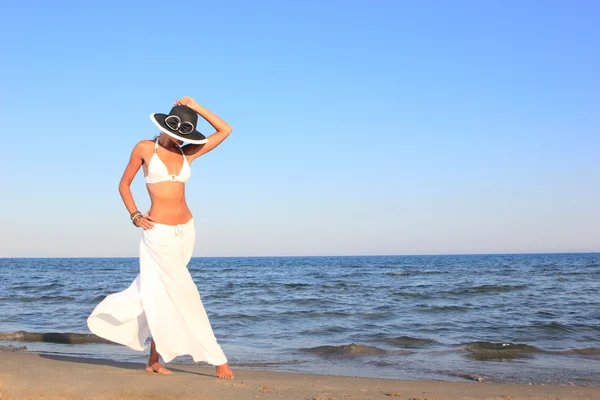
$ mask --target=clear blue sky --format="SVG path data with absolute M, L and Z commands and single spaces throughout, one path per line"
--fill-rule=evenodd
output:
M 116 188 L 134 143 L 158 133 L 148 116 L 151 112 L 168 112 L 174 100 L 188 94 L 232 125 L 232 135 L 214 151 L 194 162 L 186 191 L 199 234 L 194 256 L 404 254 L 600 251 L 600 2 L 594 1 L 399 1 L 140 2 L 12 2 L 4 6 L 0 28 L 1 60 L 2 177 L 0 256 L 136 256 L 141 231 L 133 227 Z M 137 205 L 145 212 L 150 203 L 140 171 L 132 186 Z M 200 131 L 213 133 L 206 122 Z

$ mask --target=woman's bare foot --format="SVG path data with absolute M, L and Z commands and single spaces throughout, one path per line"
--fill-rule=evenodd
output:
M 230 368 L 226 362 L 225 364 L 217 366 L 216 367 L 216 373 L 219 378 L 224 379 L 231 379 L 235 378 Z
M 151 372 L 156 372 L 156 373 L 168 375 L 173 374 L 173 372 L 169 370 L 161 364 L 158 362 L 156 362 L 152 364 L 147 364 L 146 369 L 146 371 Z
M 146 367 L 146 371 L 151 372 L 168 375 L 173 374 L 173 372 L 169 370 L 161 364 L 159 362 L 159 358 L 160 356 L 156 349 L 156 345 L 153 338 L 151 344 L 151 349 L 149 358 Z

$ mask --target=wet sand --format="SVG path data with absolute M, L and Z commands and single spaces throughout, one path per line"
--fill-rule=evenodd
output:
M 236 376 L 234 380 L 223 380 L 216 378 L 214 367 L 203 365 L 167 365 L 175 374 L 167 376 L 145 372 L 143 364 L 121 363 L 111 361 L 15 352 L 0 352 L 0 399 L 205 399 L 209 400 L 228 399 L 244 400 L 257 399 L 286 399 L 319 400 L 367 399 L 438 400 L 525 400 L 537 400 L 600 399 L 600 387 L 501 384 L 472 382 L 414 381 L 316 375 L 328 371 L 319 371 L 317 365 L 313 374 L 306 374 L 245 370 L 232 368 Z

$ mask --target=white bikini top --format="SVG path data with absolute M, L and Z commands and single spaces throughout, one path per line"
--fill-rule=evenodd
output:
M 183 157 L 183 162 L 179 175 L 169 174 L 168 170 L 164 163 L 160 159 L 157 154 L 158 142 L 157 138 L 155 145 L 154 153 L 148 165 L 148 175 L 145 176 L 146 183 L 156 183 L 166 181 L 174 181 L 185 182 L 191 177 L 191 169 L 183 151 L 180 147 Z

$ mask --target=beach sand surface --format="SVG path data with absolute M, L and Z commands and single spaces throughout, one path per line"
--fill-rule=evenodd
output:
M 472 382 L 414 381 L 317 375 L 328 371 L 320 371 L 315 364 L 315 374 L 287 373 L 237 369 L 232 364 L 235 380 L 222 380 L 215 377 L 214 367 L 199 364 L 195 365 L 168 364 L 175 374 L 167 376 L 146 372 L 143 364 L 123 363 L 113 361 L 17 352 L 0 352 L 0 399 L 205 399 L 209 400 L 228 399 L 242 400 L 259 399 L 348 400 L 362 399 L 469 400 L 481 399 L 492 400 L 550 400 L 587 399 L 600 400 L 600 387 L 503 384 Z

